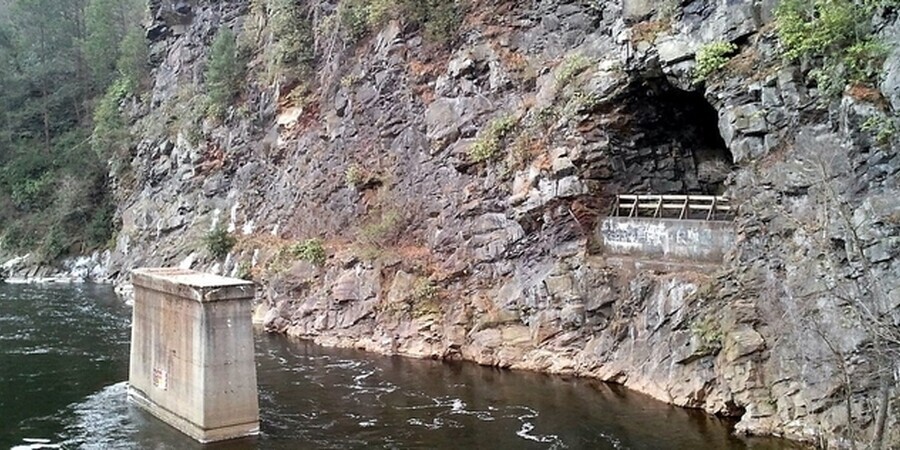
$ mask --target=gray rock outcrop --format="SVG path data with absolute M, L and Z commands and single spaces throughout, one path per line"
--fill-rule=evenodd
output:
M 800 69 L 782 62 L 771 26 L 771 2 L 733 1 L 647 2 L 480 2 L 469 11 L 455 46 L 431 43 L 416 29 L 393 20 L 354 46 L 336 47 L 321 54 L 312 90 L 299 105 L 281 79 L 270 85 L 250 76 L 240 99 L 222 122 L 191 116 L 209 44 L 217 26 L 241 27 L 248 20 L 248 1 L 198 3 L 177 33 L 154 32 L 155 82 L 148 104 L 135 113 L 133 131 L 142 137 L 129 164 L 131 179 L 115 179 L 123 226 L 111 259 L 111 275 L 122 278 L 134 267 L 172 265 L 236 274 L 248 270 L 264 287 L 257 316 L 267 329 L 334 345 L 419 357 L 468 360 L 494 366 L 591 377 L 622 384 L 667 402 L 740 419 L 738 430 L 843 446 L 872 436 L 882 377 L 898 378 L 900 359 L 875 352 L 881 330 L 858 314 L 861 307 L 887 327 L 900 324 L 900 165 L 893 136 L 879 142 L 862 125 L 897 111 L 897 51 L 888 56 L 880 91 L 848 91 L 841 101 L 825 102 Z M 720 265 L 614 257 L 597 252 L 591 237 L 615 193 L 723 193 L 736 205 L 736 244 Z M 705 43 L 723 39 L 739 44 L 738 54 L 703 86 L 696 86 L 692 72 L 696 51 Z M 240 239 L 226 259 L 213 261 L 202 247 L 203 236 L 222 225 Z M 309 238 L 323 239 L 329 257 L 322 266 L 305 261 L 290 249 Z M 483 162 L 472 153 L 495 137 L 498 151 Z M 900 440 L 896 414 L 891 414 L 887 438 Z M 264 56 L 258 53 L 248 67 L 259 70 Z

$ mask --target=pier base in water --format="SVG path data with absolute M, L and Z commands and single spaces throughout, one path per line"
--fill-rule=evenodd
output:
M 132 279 L 135 290 L 129 380 L 129 399 L 170 425 L 201 442 L 213 442 L 259 434 L 259 413 L 251 309 L 255 288 L 251 282 L 178 269 L 138 269 L 133 272 Z

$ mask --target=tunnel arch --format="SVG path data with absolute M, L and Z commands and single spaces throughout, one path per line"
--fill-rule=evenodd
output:
M 717 110 L 707 101 L 701 90 L 684 90 L 673 85 L 661 74 L 647 76 L 635 76 L 614 100 L 608 103 L 609 107 L 597 114 L 605 138 L 609 141 L 608 152 L 613 167 L 609 193 L 700 194 L 720 195 L 724 192 L 726 179 L 733 169 L 734 159 L 719 131 Z

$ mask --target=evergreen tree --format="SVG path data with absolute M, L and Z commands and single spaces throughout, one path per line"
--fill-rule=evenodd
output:
M 130 142 L 126 121 L 120 109 L 120 102 L 132 89 L 140 89 L 147 78 L 148 52 L 143 34 L 137 26 L 141 17 L 138 8 L 145 0 L 0 0 L 0 161 L 0 245 L 5 251 L 32 252 L 50 261 L 70 250 L 106 244 L 112 230 L 113 208 L 107 186 L 107 160 L 125 161 Z M 99 101 L 95 101 L 96 92 L 109 92 Z
M 85 12 L 86 37 L 82 45 L 84 56 L 92 75 L 93 81 L 97 88 L 102 89 L 114 80 L 115 74 L 117 55 L 121 35 L 117 29 L 116 9 L 118 0 L 89 0 Z
M 116 65 L 119 76 L 127 82 L 128 88 L 133 94 L 143 90 L 148 75 L 149 65 L 149 47 L 143 29 L 134 25 L 126 34 L 120 47 L 118 60 Z
M 0 153 L 11 144 L 12 130 L 9 116 L 18 103 L 17 96 L 21 91 L 16 84 L 14 69 L 15 59 L 13 53 L 12 37 L 10 32 L 0 23 L 0 86 L 4 86 L 0 91 Z M 3 159 L 1 153 L 0 155 L 0 163 Z
M 111 86 L 99 102 L 94 113 L 94 126 L 91 141 L 92 147 L 98 158 L 105 160 L 115 156 L 117 148 L 127 144 L 128 136 L 125 122 L 120 111 L 120 102 L 127 94 L 130 88 L 127 79 L 121 78 Z
M 88 0 L 84 13 L 85 37 L 81 46 L 84 57 L 92 75 L 92 80 L 96 91 L 102 91 L 117 78 L 118 63 L 120 58 L 120 51 L 126 44 L 125 40 L 129 39 L 128 34 L 139 28 L 137 25 L 141 17 L 142 1 L 132 0 Z M 135 45 L 137 41 L 131 36 L 132 42 L 128 45 Z M 137 48 L 131 48 L 132 52 Z
M 241 80 L 243 73 L 243 66 L 239 61 L 235 34 L 228 27 L 221 27 L 217 33 L 211 46 L 206 74 L 206 79 L 209 97 L 212 105 L 222 108 L 230 104 L 234 97 L 239 93 Z
M 75 43 L 79 33 L 79 17 L 72 15 L 78 12 L 78 8 L 72 8 L 73 3 L 54 0 L 17 0 L 13 5 L 13 11 L 9 16 L 15 20 L 11 25 L 17 34 L 17 65 L 20 76 L 27 80 L 28 89 L 38 95 L 28 95 L 18 111 L 21 132 L 42 142 L 44 150 L 49 153 L 53 135 L 72 126 L 81 113 L 78 109 L 78 99 L 83 97 L 81 91 L 82 87 L 72 81 L 77 80 L 75 69 L 77 56 Z
M 302 5 L 292 0 L 269 0 L 268 5 L 270 9 L 271 21 L 271 28 L 276 41 L 274 52 L 274 61 L 283 72 L 299 75 L 305 74 L 308 70 L 314 59 L 315 40 L 312 25 Z

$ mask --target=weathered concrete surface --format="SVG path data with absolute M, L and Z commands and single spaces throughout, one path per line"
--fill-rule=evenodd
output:
M 733 224 L 729 222 L 714 221 L 638 218 L 609 217 L 603 220 L 597 232 L 605 253 L 633 256 L 657 257 L 681 259 L 703 262 L 721 262 L 726 252 L 734 245 L 735 233 Z
M 253 339 L 250 312 L 254 291 L 253 283 L 180 269 L 138 269 L 133 272 L 132 279 L 135 289 L 129 383 L 129 396 L 133 401 L 164 421 L 201 442 L 211 442 L 258 434 L 259 418 Z

